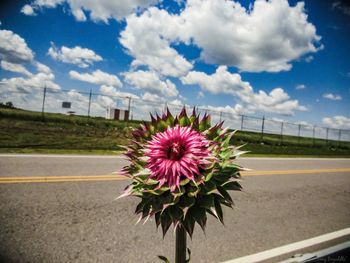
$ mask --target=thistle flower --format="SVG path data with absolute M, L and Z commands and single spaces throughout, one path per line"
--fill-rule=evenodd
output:
M 173 117 L 169 110 L 161 116 L 151 116 L 151 122 L 146 122 L 132 132 L 133 138 L 125 155 L 129 158 L 130 164 L 122 169 L 122 174 L 132 179 L 132 183 L 128 185 L 120 197 L 129 196 L 136 196 L 142 199 L 136 208 L 135 213 L 140 215 L 140 219 L 147 219 L 154 215 L 157 227 L 161 225 L 164 236 L 172 223 L 176 231 L 179 226 L 184 227 L 192 238 L 195 223 L 198 223 L 204 231 L 208 213 L 217 218 L 223 223 L 223 216 L 221 204 L 232 208 L 234 203 L 228 191 L 232 190 L 241 191 L 240 178 L 240 171 L 245 169 L 235 163 L 236 157 L 244 153 L 230 143 L 234 133 L 222 128 L 223 122 L 211 126 L 209 115 L 205 114 L 201 121 L 194 108 L 191 116 L 187 116 L 185 107 L 178 116 Z
M 202 182 L 203 180 L 200 170 L 204 170 L 209 163 L 210 165 L 210 153 L 208 149 L 210 143 L 204 136 L 204 135 L 188 127 L 181 127 L 178 124 L 174 127 L 169 128 L 165 131 L 152 136 L 152 140 L 147 143 L 146 148 L 146 154 L 149 158 L 146 167 L 151 170 L 150 178 L 160 181 L 158 187 L 162 187 L 165 183 L 169 187 L 171 191 L 174 191 L 176 187 L 180 188 L 180 180 L 186 179 L 186 178 L 195 182 Z

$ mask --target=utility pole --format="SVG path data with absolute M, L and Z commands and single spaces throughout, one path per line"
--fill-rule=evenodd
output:
M 301 124 L 299 124 L 298 127 L 298 144 L 300 144 L 300 134 L 301 128 Z
M 89 97 L 88 110 L 88 117 L 90 117 L 90 111 L 91 103 L 92 93 L 92 89 L 90 89 Z
M 46 95 L 47 87 L 46 89 L 46 84 L 45 82 L 44 92 L 43 90 L 43 95 L 42 110 L 42 117 L 44 117 L 45 105 Z
M 263 116 L 262 121 L 261 137 L 261 142 L 263 139 L 264 130 L 265 120 L 265 116 Z
M 244 115 L 242 113 L 241 120 L 241 131 L 243 131 Z
M 281 131 L 280 136 L 281 134 L 281 141 L 280 143 L 282 146 L 283 142 L 283 133 L 284 123 L 282 120 L 281 127 Z
M 338 147 L 340 147 L 341 133 L 341 131 L 343 130 L 339 129 L 338 140 Z
M 222 120 L 222 112 L 220 110 L 220 121 L 219 122 L 223 121 Z
M 128 110 L 130 114 L 131 101 L 131 97 L 128 97 Z
M 129 122 L 131 115 L 130 117 L 131 113 L 130 115 L 131 103 L 131 97 L 128 97 L 128 116 L 129 116 L 128 120 Z
M 326 145 L 328 145 L 328 140 L 329 132 L 329 128 L 326 128 Z
M 313 126 L 313 148 L 315 145 L 315 126 Z

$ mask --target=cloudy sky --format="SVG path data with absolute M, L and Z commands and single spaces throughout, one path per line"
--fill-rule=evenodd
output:
M 36 108 L 41 102 L 43 85 L 53 90 L 71 90 L 63 96 L 60 92 L 48 99 L 48 107 L 55 108 L 63 100 L 79 100 L 86 104 L 87 97 L 76 91 L 90 92 L 118 96 L 130 96 L 150 101 L 203 106 L 236 114 L 245 114 L 332 127 L 350 129 L 350 54 L 349 50 L 350 22 L 350 6 L 343 1 L 326 1 L 308 0 L 304 2 L 281 0 L 234 1 L 214 0 L 165 1 L 149 0 L 103 0 L 99 1 L 83 0 L 37 0 L 33 1 L 2 1 L 0 12 L 0 101 L 11 99 L 17 107 Z M 102 109 L 114 103 L 112 99 L 105 96 L 99 96 L 94 99 L 94 107 Z

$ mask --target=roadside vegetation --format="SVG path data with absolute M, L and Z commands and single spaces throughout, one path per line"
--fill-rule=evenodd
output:
M 39 112 L 34 112 L 6 107 L 0 107 L 0 152 L 27 153 L 79 153 L 110 154 L 120 152 L 128 143 L 130 136 L 130 127 L 137 127 L 141 122 L 139 121 L 132 121 L 128 122 L 109 120 L 99 117 L 73 116 L 68 116 L 63 114 L 47 113 L 43 115 Z M 233 143 L 236 145 L 246 144 L 243 149 L 251 152 L 251 155 L 282 156 L 297 156 L 350 157 L 350 142 L 327 141 L 322 139 L 300 138 L 293 136 L 282 136 L 264 133 L 263 138 L 260 133 L 242 131 L 238 131 L 233 138 Z

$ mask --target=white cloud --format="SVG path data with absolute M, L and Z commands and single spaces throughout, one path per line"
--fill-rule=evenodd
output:
M 31 5 L 26 4 L 26 5 L 23 6 L 21 10 L 22 13 L 29 16 L 35 16 L 36 14 L 33 9 Z
M 169 104 L 169 109 L 171 109 L 171 106 L 184 107 L 182 106 L 190 107 L 190 106 L 186 104 L 182 101 L 179 99 L 176 99 L 169 101 L 168 106 Z
M 203 92 L 201 91 L 199 91 L 197 95 L 197 99 L 203 98 L 205 96 Z
M 345 14 L 346 15 L 350 16 L 350 5 L 344 1 L 336 1 L 332 3 L 332 8 L 335 9 L 339 10 Z
M 294 123 L 298 125 L 299 125 L 312 127 L 313 125 L 308 122 L 304 121 L 298 121 Z
M 326 117 L 322 119 L 322 123 L 328 127 L 332 128 L 341 129 L 350 129 L 350 118 L 343 116 L 335 116 L 331 117 Z
M 63 45 L 60 49 L 55 47 L 53 43 L 52 42 L 52 46 L 49 48 L 48 53 L 54 60 L 61 61 L 65 63 L 73 64 L 79 66 L 77 67 L 85 68 L 89 67 L 91 65 L 95 62 L 102 61 L 102 57 L 98 55 L 92 50 L 78 46 L 71 48 L 64 46 Z
M 29 93 L 34 92 L 33 89 L 42 89 L 46 87 L 53 90 L 59 90 L 61 89 L 59 85 L 54 82 L 55 76 L 51 73 L 47 74 L 42 72 L 38 72 L 38 73 L 32 75 L 26 78 L 21 77 L 17 77 L 8 79 L 4 78 L 1 80 L 1 84 L 4 89 L 8 91 L 15 92 L 25 92 Z
M 126 19 L 127 24 L 125 30 L 121 32 L 120 43 L 126 48 L 128 53 L 136 59 L 131 63 L 134 68 L 141 65 L 146 65 L 152 70 L 156 71 L 164 75 L 177 77 L 185 75 L 192 67 L 192 64 L 189 62 L 173 48 L 169 44 L 174 41 L 181 28 L 181 20 L 175 15 L 170 15 L 167 11 L 156 8 L 150 8 L 140 16 L 133 14 Z
M 297 90 L 302 90 L 306 88 L 307 87 L 303 84 L 299 84 L 294 88 Z
M 23 74 L 25 77 L 2 78 L 1 82 L 2 90 L 5 92 L 28 92 L 26 93 L 34 92 L 33 89 L 41 89 L 45 87 L 55 90 L 59 90 L 60 86 L 54 82 L 55 76 L 49 67 L 39 62 L 34 60 L 34 54 L 28 46 L 23 38 L 9 30 L 0 30 L 0 50 L 1 68 L 6 70 Z M 24 65 L 22 65 L 28 63 L 30 63 L 36 67 L 37 73 L 34 74 L 28 71 Z
M 158 75 L 158 74 L 152 71 L 145 71 L 139 70 L 137 71 L 124 73 L 125 81 L 129 84 L 137 88 L 142 89 L 149 92 L 154 93 L 168 97 L 173 97 L 178 95 L 179 93 L 174 83 L 167 79 L 165 80 L 161 80 Z
M 45 8 L 54 8 L 59 5 L 65 2 L 67 3 L 73 16 L 79 21 L 86 21 L 86 17 L 84 11 L 89 15 L 90 19 L 96 22 L 101 21 L 108 23 L 108 19 L 113 19 L 120 20 L 136 11 L 144 9 L 151 5 L 156 4 L 160 0 L 120 0 L 116 1 L 104 0 L 95 1 L 87 0 L 34 0 L 30 5 L 31 9 L 38 10 Z
M 208 63 L 234 66 L 243 71 L 258 72 L 262 71 L 275 72 L 290 70 L 292 66 L 291 62 L 300 58 L 309 53 L 314 53 L 323 48 L 323 46 L 317 46 L 321 38 L 317 35 L 315 26 L 307 21 L 307 16 L 304 9 L 304 3 L 300 2 L 295 6 L 289 6 L 288 0 L 256 1 L 250 10 L 247 10 L 237 2 L 220 0 L 189 0 L 184 10 L 179 14 L 170 14 L 166 11 L 155 8 L 150 8 L 140 16 L 132 15 L 126 19 L 126 29 L 121 33 L 120 42 L 135 59 L 132 66 L 145 65 L 166 75 L 177 77 L 183 75 L 191 69 L 191 64 L 176 51 L 170 44 L 181 42 L 198 46 L 201 50 L 201 59 Z
M 8 62 L 15 63 L 24 63 L 29 62 L 33 60 L 34 55 L 32 51 L 27 45 L 24 39 L 19 36 L 11 31 L 7 30 L 0 30 L 0 59 Z
M 214 94 L 222 93 L 236 96 L 247 105 L 244 106 L 250 111 L 262 111 L 288 115 L 293 115 L 295 110 L 303 111 L 307 110 L 305 106 L 301 106 L 297 100 L 291 100 L 288 94 L 281 88 L 275 88 L 268 94 L 261 90 L 257 93 L 255 93 L 250 83 L 242 80 L 240 75 L 238 74 L 228 72 L 226 66 L 219 66 L 214 74 L 210 75 L 203 72 L 193 71 L 186 76 L 181 78 L 182 84 L 198 84 L 201 88 Z
M 126 92 L 122 92 L 117 90 L 115 87 L 111 86 L 102 85 L 100 88 L 100 92 L 104 95 L 110 96 L 121 97 L 129 97 L 134 99 L 138 99 L 140 97 L 132 93 Z
M 252 88 L 248 82 L 244 82 L 239 74 L 233 74 L 227 71 L 227 66 L 219 66 L 214 74 L 209 75 L 204 72 L 194 71 L 189 72 L 186 76 L 181 78 L 182 84 L 197 84 L 203 89 L 210 92 L 210 93 L 217 94 L 221 93 L 235 95 L 241 94 L 245 94 L 250 95 L 252 92 Z
M 306 62 L 309 63 L 315 58 L 311 55 L 309 57 L 308 55 L 305 59 Z
M 249 114 L 250 112 L 245 109 L 242 105 L 238 104 L 237 103 L 234 107 L 228 106 L 230 105 L 222 106 L 212 106 L 210 105 L 201 107 L 212 111 L 227 113 L 232 114 L 232 117 L 237 117 L 240 115 L 245 114 Z
M 72 14 L 73 14 L 77 21 L 83 22 L 87 20 L 86 16 L 85 15 L 85 14 L 82 9 L 74 9 L 76 10 L 72 10 Z
M 36 0 L 32 2 L 32 5 L 36 8 L 54 8 L 59 5 L 63 3 L 65 1 L 63 0 Z
M 111 86 L 119 88 L 122 87 L 122 84 L 118 77 L 115 75 L 104 72 L 100 70 L 96 70 L 91 73 L 81 73 L 72 70 L 69 73 L 70 78 L 85 82 L 86 82 L 97 85 L 102 85 Z
M 323 98 L 331 100 L 342 100 L 342 97 L 339 95 L 334 94 L 330 93 L 325 93 L 327 94 L 323 94 Z
M 36 62 L 35 65 L 38 71 L 44 73 L 48 74 L 52 73 L 51 69 L 47 66 L 39 62 Z
M 142 96 L 142 100 L 155 102 L 159 102 L 163 100 L 165 99 L 163 97 L 162 99 L 159 95 L 155 94 L 152 94 L 147 92 Z
M 19 73 L 27 76 L 31 76 L 33 74 L 27 70 L 23 65 L 14 63 L 8 62 L 4 60 L 2 60 L 0 65 L 2 69 L 13 72 Z
M 187 23 L 186 32 L 193 42 L 202 49 L 201 57 L 208 63 L 230 65 L 235 66 L 244 71 L 249 71 L 254 72 L 265 71 L 276 72 L 284 70 L 289 70 L 293 66 L 289 63 L 310 52 L 315 52 L 319 49 L 314 45 L 321 39 L 317 36 L 315 26 L 307 21 L 307 16 L 304 9 L 304 2 L 298 2 L 295 7 L 290 6 L 287 0 L 255 1 L 250 10 L 247 10 L 237 2 L 231 1 L 223 1 L 211 0 L 207 1 L 195 0 L 190 0 L 181 16 Z

